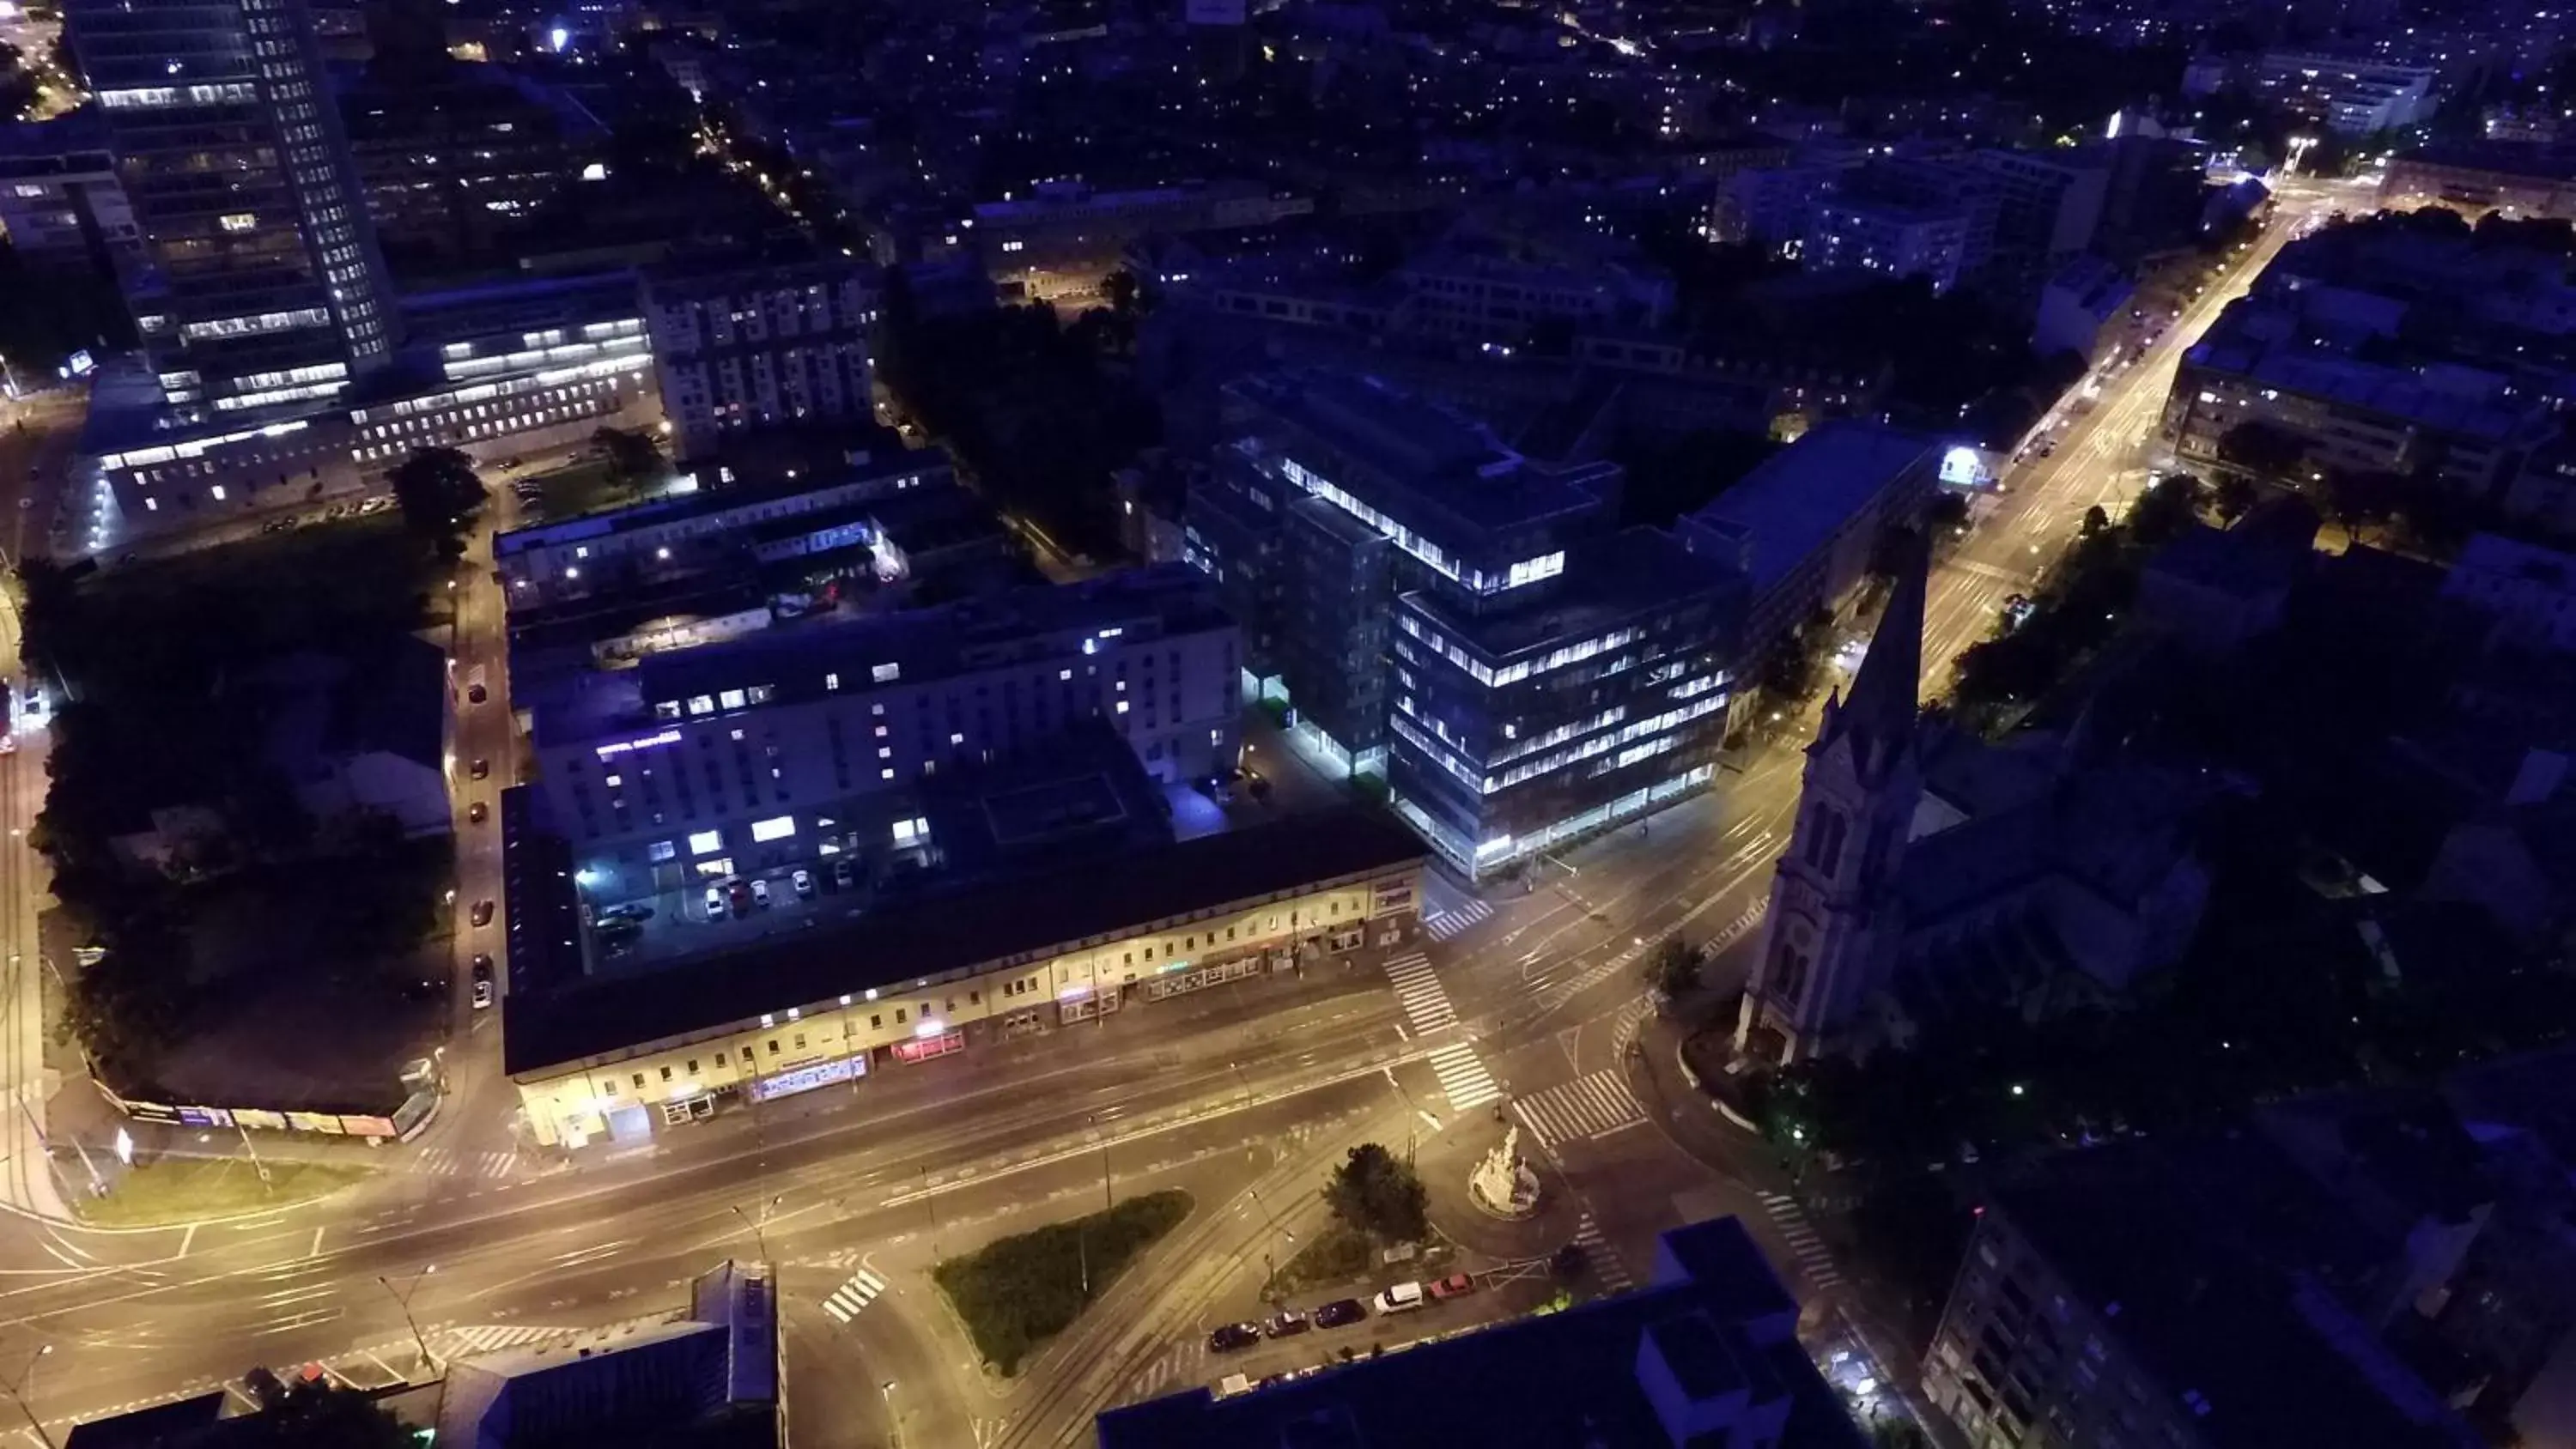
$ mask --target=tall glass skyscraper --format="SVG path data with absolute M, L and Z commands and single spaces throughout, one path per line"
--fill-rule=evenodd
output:
M 330 397 L 392 353 L 396 314 L 335 107 L 325 89 L 315 30 L 305 0 L 67 0 L 66 26 L 109 126 L 111 150 L 144 240 L 144 259 L 126 280 L 128 302 L 165 397 L 181 423 L 240 417 L 271 406 Z

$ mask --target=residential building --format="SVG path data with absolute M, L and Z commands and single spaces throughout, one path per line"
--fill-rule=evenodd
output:
M 690 458 L 712 451 L 725 431 L 790 422 L 831 420 L 866 424 L 874 419 L 871 340 L 879 298 L 876 267 L 836 259 L 792 264 L 661 270 L 648 278 L 645 307 L 660 387 L 679 457 Z
M 1831 697 L 1805 763 L 1792 835 L 1776 866 L 1763 940 L 1739 1013 L 1737 1051 L 1781 1063 L 1911 1040 L 1922 1022 L 1976 1011 L 2013 1010 L 2032 1017 L 2111 1003 L 2141 975 L 2168 966 L 2191 940 L 2210 888 L 2196 845 L 2203 810 L 2232 787 L 2202 771 L 2135 764 L 2106 755 L 2094 731 L 2080 727 L 2059 738 L 2034 732 L 1995 746 L 1918 715 L 1927 564 L 1919 557 L 1900 579 L 1849 691 Z
M 507 67 L 449 62 L 442 51 L 419 67 L 377 68 L 342 85 L 339 106 L 366 205 L 381 244 L 399 257 L 449 261 L 485 258 L 513 223 L 559 197 L 567 200 L 592 168 L 605 177 L 607 129 L 564 89 L 542 84 Z
M 2096 146 L 2055 151 L 1983 150 L 1970 157 L 1970 165 L 1993 186 L 1996 209 L 1991 263 L 2005 273 L 1995 280 L 2013 296 L 2026 298 L 2088 250 L 2102 230 L 2112 177 L 2109 150 Z
M 1314 211 L 1313 199 L 1279 193 L 1261 182 L 1216 180 L 1137 190 L 1101 191 L 1077 181 L 1048 182 L 1029 195 L 976 204 L 968 215 L 948 219 L 945 230 L 920 239 L 925 261 L 965 251 L 978 254 L 995 278 L 1034 281 L 1044 272 L 1089 273 L 1113 267 L 1123 249 L 1146 235 L 1238 230 L 1268 225 Z
M 1936 493 L 1943 449 L 1936 439 L 1857 421 L 1835 419 L 1812 429 L 1676 526 L 1688 548 L 1742 569 L 1750 588 L 1742 658 L 1760 662 L 1799 624 L 1820 610 L 1833 608 L 1862 578 L 1878 540 L 1889 527 L 1913 524 Z
M 2489 208 L 2529 218 L 2576 220 L 2576 148 L 2553 144 L 2494 141 L 2433 146 L 2401 152 L 2387 164 L 2378 194 L 2382 206 L 2409 208 L 2431 204 Z
M 1078 585 L 1025 587 L 957 603 L 872 616 L 790 619 L 696 645 L 642 651 L 629 667 L 604 667 L 588 648 L 543 670 L 513 664 L 513 703 L 530 716 L 545 817 L 569 839 L 600 900 L 635 899 L 814 859 L 880 833 L 909 788 L 945 769 L 1043 747 L 1084 720 L 1105 720 L 1155 778 L 1178 782 L 1233 768 L 1239 749 L 1239 633 L 1205 583 L 1180 566 L 1107 575 Z
M 470 1355 L 449 1365 L 439 1398 L 434 1438 L 440 1442 L 490 1449 L 527 1449 L 578 1441 L 649 1442 L 677 1449 L 782 1449 L 788 1442 L 781 1297 L 773 1265 L 729 1260 L 691 1280 L 689 1308 L 665 1319 L 591 1330 L 540 1345 Z
M 2072 1446 L 2170 1445 L 2186 1449 L 2265 1449 L 2294 1442 L 2461 1449 L 2483 1442 L 2338 1299 L 2335 1287 L 2380 1265 L 2320 1191 L 2267 1144 L 2249 1135 L 2164 1151 L 2158 1143 L 2119 1144 L 2052 1157 L 1985 1190 L 1952 1294 L 1923 1366 L 1924 1390 L 1974 1444 Z
M 2140 627 L 2158 630 L 2184 651 L 2221 656 L 2281 624 L 2294 586 L 2305 576 L 2321 521 L 2313 507 L 2295 494 L 2266 499 L 2230 528 L 2220 529 L 2194 522 L 2186 533 L 2158 551 L 2141 572 L 2131 616 Z
M 655 972 L 588 975 L 553 947 L 575 915 L 568 850 L 520 822 L 508 850 L 532 863 L 512 880 L 512 1007 L 504 1023 L 503 1057 L 538 1140 L 569 1146 L 648 1139 L 656 1124 L 854 1080 L 869 1072 L 1150 1003 L 1245 974 L 1298 970 L 1357 952 L 1396 950 L 1417 936 L 1423 854 L 1411 837 L 1380 815 L 1354 807 L 1156 846 L 1062 851 L 1038 868 L 982 873 L 886 896 L 848 927 L 769 938 L 721 956 Z M 1060 834 L 1070 796 L 1042 789 L 1036 798 L 993 797 L 982 828 L 1043 839 Z M 505 800 L 505 826 L 529 818 Z M 548 923 L 520 913 L 552 909 Z
M 2576 653 L 2576 555 L 2483 532 L 2470 537 L 2444 577 L 2440 596 L 2468 604 L 2494 620 L 2489 643 L 2561 654 Z
M 1605 327 L 1653 329 L 1668 323 L 1676 299 L 1672 281 L 1636 260 L 1599 255 L 1582 258 L 1546 255 L 1536 249 L 1455 232 L 1449 238 L 1408 258 L 1396 275 L 1408 294 L 1393 329 L 1415 335 L 1505 346 L 1519 345 L 1535 330 L 1550 326 L 1589 329 Z
M 52 120 L 0 126 L 0 230 L 20 258 L 33 268 L 120 273 L 143 258 L 143 239 L 108 150 L 102 111 L 91 105 Z
M 2429 118 L 2439 102 L 2436 67 L 2320 52 L 2266 51 L 2247 76 L 2253 92 L 2341 135 L 2359 137 L 2411 125 Z
M 1608 1444 L 1696 1449 L 1858 1449 L 1868 1440 L 1796 1338 L 1798 1308 L 1738 1219 L 1721 1218 L 1667 1231 L 1659 1241 L 1648 1284 L 1545 1316 L 1519 1318 L 1425 1341 L 1399 1353 L 1367 1356 L 1288 1382 L 1219 1397 L 1203 1386 L 1110 1411 L 1097 1422 L 1100 1449 L 1262 1449 L 1288 1444 Z
M 129 305 L 164 401 L 173 418 L 193 424 L 336 395 L 393 358 L 398 322 L 337 111 L 324 85 L 319 44 L 307 0 L 217 0 L 184 8 L 138 7 L 115 0 L 76 0 L 65 7 L 65 25 L 108 126 L 109 146 L 145 244 L 145 263 L 124 278 Z M 209 171 L 227 177 L 221 188 L 202 184 Z
M 2124 322 L 2136 292 L 2135 284 L 2114 264 L 2097 256 L 2080 256 L 2060 267 L 2040 292 L 2032 333 L 2032 346 L 2045 357 L 2071 351 L 2090 366 L 2099 362 L 2129 334 Z

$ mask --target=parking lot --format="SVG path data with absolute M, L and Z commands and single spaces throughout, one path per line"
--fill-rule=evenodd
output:
M 845 854 L 802 867 L 786 867 L 714 886 L 724 901 L 719 914 L 710 915 L 707 887 L 692 887 L 624 901 L 590 900 L 594 961 L 603 970 L 638 969 L 784 934 L 839 924 L 864 914 L 871 897 L 865 864 Z M 810 894 L 799 894 L 794 877 L 800 869 L 811 883 Z M 848 865 L 847 878 L 834 873 L 835 862 Z

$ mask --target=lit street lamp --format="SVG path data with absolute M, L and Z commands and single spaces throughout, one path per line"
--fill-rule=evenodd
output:
M 426 1265 L 411 1277 L 406 1287 L 399 1289 L 384 1275 L 378 1275 L 378 1282 L 396 1302 L 415 1338 L 418 1367 L 425 1369 L 433 1362 L 424 1337 L 411 1307 L 411 1300 L 427 1277 L 435 1273 L 435 1263 Z
M 38 1364 L 53 1351 L 53 1345 L 48 1343 L 39 1347 L 14 1381 L 3 1385 L 10 1399 L 25 1417 L 40 1443 L 47 1449 L 55 1449 L 54 1442 L 28 1403 L 26 1396 Z
M 891 1394 L 896 1384 L 893 1379 L 882 1380 L 879 1386 L 882 1400 L 885 1406 L 889 1421 L 890 1445 L 899 1445 L 901 1438 L 900 1418 L 891 1401 Z

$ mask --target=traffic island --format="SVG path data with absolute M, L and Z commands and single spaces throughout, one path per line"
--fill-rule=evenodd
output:
M 75 1193 L 68 1202 L 81 1222 L 93 1227 L 132 1228 L 171 1226 L 299 1206 L 348 1188 L 375 1176 L 376 1167 L 339 1162 L 274 1161 L 266 1164 L 265 1173 L 244 1158 L 172 1157 L 122 1170 L 106 1195 Z
M 1102 1212 L 997 1240 L 974 1252 L 940 1261 L 931 1273 L 987 1365 L 1005 1376 L 1014 1375 L 1020 1364 L 1106 1292 L 1122 1270 L 1185 1219 L 1195 1204 L 1188 1193 L 1175 1189 L 1130 1199 Z

